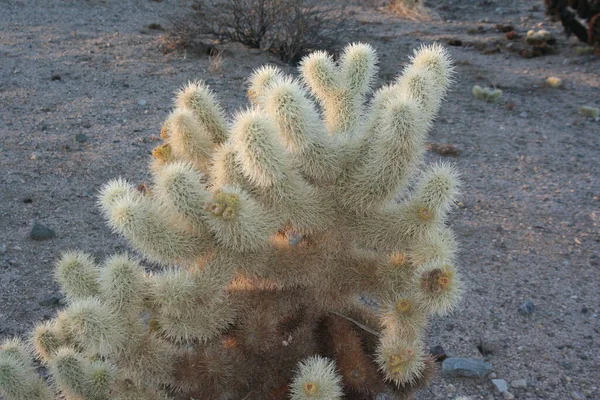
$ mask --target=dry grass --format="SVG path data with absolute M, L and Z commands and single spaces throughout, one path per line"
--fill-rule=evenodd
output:
M 222 52 L 213 52 L 209 57 L 209 71 L 212 73 L 216 73 L 220 72 L 222 68 L 223 60 Z
M 415 21 L 426 21 L 434 19 L 437 15 L 436 13 L 426 7 L 423 0 L 394 0 L 390 2 L 389 8 L 393 13 L 402 18 L 409 19 Z

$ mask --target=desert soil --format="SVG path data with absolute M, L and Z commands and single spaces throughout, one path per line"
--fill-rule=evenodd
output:
M 467 289 L 460 307 L 454 314 L 434 321 L 429 329 L 428 346 L 442 345 L 448 355 L 490 361 L 498 379 L 527 381 L 527 387 L 508 389 L 517 399 L 600 399 L 600 232 L 600 121 L 578 115 L 580 105 L 600 107 L 600 57 L 578 54 L 576 39 L 563 37 L 561 26 L 545 19 L 542 1 L 442 0 L 428 19 L 418 21 L 395 17 L 386 10 L 372 5 L 353 8 L 360 29 L 346 40 L 370 42 L 381 56 L 379 85 L 395 76 L 419 44 L 461 39 L 462 46 L 448 48 L 456 62 L 456 81 L 429 136 L 429 143 L 453 145 L 461 153 L 455 158 L 428 152 L 427 163 L 442 159 L 456 164 L 463 176 L 463 194 L 450 222 L 461 244 L 460 261 Z M 161 124 L 170 111 L 174 90 L 193 78 L 207 80 L 230 113 L 245 105 L 245 79 L 256 67 L 269 62 L 296 74 L 271 54 L 234 45 L 225 46 L 220 71 L 210 71 L 208 57 L 194 57 L 181 53 L 162 54 L 160 31 L 146 29 L 151 22 L 167 26 L 167 16 L 187 5 L 183 1 L 82 1 L 0 0 L 0 338 L 26 334 L 35 324 L 56 314 L 59 291 L 52 277 L 53 263 L 64 249 L 81 249 L 101 260 L 109 254 L 127 249 L 127 244 L 107 228 L 95 204 L 97 190 L 110 178 L 122 176 L 134 182 L 148 182 L 148 154 L 155 145 Z M 471 399 L 503 399 L 489 379 L 448 378 L 438 374 L 431 386 L 419 394 L 418 399 L 444 399 L 467 396 Z M 512 51 L 504 33 L 496 31 L 495 24 L 513 24 L 519 34 L 531 29 L 548 29 L 558 40 L 555 54 L 526 59 Z M 502 88 L 503 96 L 494 104 L 475 99 L 470 92 L 473 84 Z M 43 242 L 28 238 L 34 220 L 54 229 L 58 236 Z M 564 81 L 561 88 L 547 87 L 543 81 L 551 75 Z M 524 316 L 518 308 L 529 299 L 534 305 L 533 313 Z M 492 354 L 482 355 L 477 346 L 483 344 Z

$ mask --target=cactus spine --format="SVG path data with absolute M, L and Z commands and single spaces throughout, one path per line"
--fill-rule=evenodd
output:
M 190 83 L 176 95 L 176 107 L 160 131 L 164 143 L 153 152 L 153 185 L 143 193 L 121 178 L 109 182 L 100 190 L 99 205 L 113 230 L 126 237 L 143 258 L 120 253 L 97 265 L 89 254 L 66 252 L 56 265 L 56 277 L 69 302 L 54 320 L 39 325 L 30 338 L 37 357 L 50 369 L 57 396 L 68 400 L 163 399 L 176 395 L 188 398 L 329 400 L 345 398 L 406 398 L 429 380 L 433 364 L 424 351 L 424 333 L 428 318 L 453 310 L 463 287 L 456 266 L 456 239 L 445 221 L 458 193 L 458 172 L 446 163 L 421 169 L 425 137 L 452 80 L 452 64 L 446 51 L 436 44 L 417 49 L 409 65 L 395 82 L 377 91 L 366 105 L 377 70 L 377 55 L 370 45 L 348 45 L 338 62 L 322 51 L 303 59 L 298 80 L 273 67 L 262 67 L 250 77 L 248 95 L 252 106 L 227 122 L 214 94 L 200 81 Z M 55 395 L 35 374 L 27 350 L 19 341 L 9 341 L 0 349 L 0 393 L 9 400 L 50 399 Z M 149 272 L 142 258 L 163 265 Z

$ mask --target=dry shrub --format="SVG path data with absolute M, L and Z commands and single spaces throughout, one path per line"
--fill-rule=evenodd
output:
M 185 15 L 172 18 L 172 27 L 167 36 L 167 41 L 174 44 L 169 47 L 190 48 L 199 48 L 204 51 L 198 44 L 210 38 L 225 42 L 238 42 L 253 48 L 269 50 L 279 55 L 284 62 L 295 63 L 304 55 L 313 50 L 320 49 L 332 49 L 352 28 L 344 6 L 329 2 L 325 6 L 314 0 L 195 0 L 192 7 L 194 11 Z
M 401 17 L 407 18 L 412 20 L 416 20 L 420 21 L 430 19 L 432 15 L 430 10 L 425 7 L 423 0 L 394 0 L 390 2 L 389 8 L 396 14 Z

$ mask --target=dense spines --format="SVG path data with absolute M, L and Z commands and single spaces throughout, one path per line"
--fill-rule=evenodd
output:
M 100 274 L 100 270 L 90 255 L 81 252 L 71 251 L 63 254 L 56 264 L 55 273 L 55 277 L 63 291 L 69 300 L 83 299 L 89 297 L 97 296 L 100 289 L 98 279 Z
M 436 43 L 429 45 L 424 45 L 414 51 L 414 54 L 411 60 L 411 65 L 426 70 L 432 74 L 436 88 L 435 90 L 439 90 L 442 97 L 445 96 L 450 85 L 453 81 L 454 69 L 453 63 L 447 50 L 440 45 Z
M 87 371 L 89 367 L 89 362 L 83 356 L 72 349 L 67 347 L 64 347 L 58 350 L 50 362 L 50 371 L 57 386 L 68 400 L 73 400 L 86 399 L 86 391 L 88 386 L 87 377 Z
M 143 310 L 143 303 L 144 299 L 147 295 L 148 290 L 145 279 L 145 271 L 143 266 L 136 260 L 127 254 L 113 255 L 106 261 L 101 273 L 99 280 L 103 301 L 113 310 L 128 315 L 136 315 Z
M 315 230 L 319 228 L 327 227 L 331 220 L 331 206 L 324 199 L 319 197 L 317 193 L 291 166 L 285 150 L 277 135 L 277 129 L 272 120 L 259 110 L 250 110 L 239 115 L 233 125 L 231 138 L 235 151 L 235 158 L 245 177 L 253 187 L 253 192 L 266 207 L 274 210 L 285 219 L 289 219 L 292 224 L 302 230 Z
M 410 176 L 421 157 L 426 128 L 417 106 L 410 98 L 396 97 L 387 102 L 382 112 L 380 125 L 378 131 L 371 140 L 366 161 L 348 176 L 346 185 L 342 186 L 344 206 L 350 209 L 363 211 L 390 200 L 402 186 L 406 185 Z
M 97 360 L 92 362 L 88 367 L 87 376 L 87 380 L 86 395 L 89 400 L 105 400 L 110 399 L 110 394 L 111 388 L 116 378 L 116 371 L 115 367 L 105 362 Z
M 414 276 L 413 281 L 414 294 L 418 300 L 430 314 L 444 315 L 449 313 L 457 304 L 463 289 L 462 282 L 455 266 L 448 264 L 442 264 L 434 262 L 422 265 L 418 268 Z
M 184 227 L 174 226 L 164 219 L 158 207 L 150 198 L 142 196 L 135 193 L 129 192 L 117 200 L 116 198 L 111 205 L 107 204 L 103 207 L 107 210 L 109 223 L 114 230 L 124 236 L 136 247 L 147 256 L 159 262 L 167 263 L 181 261 L 192 261 L 203 255 L 213 247 L 204 235 L 193 232 L 186 231 Z
M 215 144 L 220 144 L 226 141 L 227 137 L 227 126 L 224 114 L 215 97 L 208 87 L 201 81 L 190 82 L 176 94 L 176 106 L 181 109 L 189 109 L 193 114 L 200 125 L 200 129 L 206 133 L 201 136 L 210 138 Z
M 88 254 L 69 252 L 57 263 L 56 276 L 70 304 L 54 320 L 38 325 L 31 339 L 37 357 L 49 368 L 59 397 L 68 400 L 166 400 L 165 391 L 187 398 L 326 399 L 376 397 L 387 393 L 403 399 L 428 382 L 434 364 L 423 352 L 423 339 L 428 317 L 447 313 L 455 307 L 463 286 L 456 268 L 456 239 L 445 221 L 458 193 L 458 173 L 446 163 L 421 169 L 425 138 L 453 78 L 452 62 L 441 46 L 422 46 L 397 81 L 369 95 L 377 70 L 377 57 L 370 45 L 350 44 L 337 60 L 324 52 L 315 53 L 302 61 L 298 80 L 273 67 L 260 68 L 250 77 L 248 94 L 253 108 L 238 113 L 230 126 L 210 89 L 201 81 L 192 82 L 178 92 L 174 110 L 161 129 L 162 144 L 153 151 L 154 186 L 136 186 L 117 178 L 100 190 L 99 205 L 113 230 L 126 237 L 142 257 L 125 254 L 110 257 L 99 268 Z M 0 391 L 9 400 L 50 400 L 54 395 L 35 374 L 28 353 L 19 341 L 10 341 L 0 347 Z
M 199 271 L 190 272 L 173 269 L 166 270 L 155 276 L 151 297 L 157 309 L 156 321 L 158 329 L 164 336 L 177 343 L 187 343 L 195 340 L 206 341 L 216 335 L 232 323 L 236 316 L 235 308 L 230 300 L 224 297 L 224 287 L 230 276 L 215 269 L 215 265 L 211 264 Z
M 369 44 L 354 43 L 347 46 L 344 50 L 340 58 L 340 67 L 342 79 L 346 82 L 348 90 L 356 96 L 357 100 L 362 100 L 362 96 L 368 93 L 375 79 L 378 70 L 377 65 L 378 59 L 375 51 Z
M 277 67 L 271 66 L 263 66 L 254 71 L 248 81 L 248 97 L 251 103 L 255 107 L 259 107 L 264 104 L 264 98 L 265 94 L 272 85 L 284 80 L 284 75 Z
M 187 109 L 178 108 L 169 116 L 169 136 L 166 140 L 170 146 L 172 153 L 176 158 L 190 162 L 200 171 L 207 171 L 210 158 L 214 145 L 212 139 L 200 123 L 196 118 L 193 112 Z
M 425 368 L 425 360 L 422 342 L 417 340 L 407 341 L 393 334 L 387 334 L 382 337 L 376 355 L 376 360 L 379 365 L 380 369 L 387 379 L 399 386 L 410 385 L 421 377 Z
M 7 400 L 52 400 L 54 396 L 50 390 L 36 374 L 32 366 L 24 363 L 20 360 L 9 353 L 0 350 L 0 394 Z
M 118 371 L 120 377 L 129 380 L 139 387 L 146 385 L 153 387 L 159 387 L 162 385 L 168 385 L 173 383 L 174 366 L 180 351 L 177 347 L 153 334 L 146 334 L 131 344 L 119 354 L 118 363 Z
M 195 171 L 190 163 L 182 162 L 173 162 L 166 166 L 156 174 L 156 194 L 159 201 L 167 207 L 171 213 L 178 216 L 177 221 L 181 224 L 188 224 L 192 226 L 194 232 L 205 236 L 207 228 L 204 223 L 204 206 L 210 195 L 206 190 L 202 182 L 203 177 L 199 172 Z
M 277 216 L 267 210 L 243 190 L 232 186 L 225 186 L 213 193 L 211 198 L 205 203 L 206 217 L 205 221 L 210 230 L 214 234 L 217 241 L 224 248 L 237 252 L 256 251 L 267 246 L 269 236 L 275 232 L 282 223 Z
M 75 342 L 91 354 L 99 354 L 103 356 L 107 356 L 123 348 L 126 341 L 132 339 L 126 334 L 128 333 L 124 321 L 97 298 L 89 298 L 73 302 L 65 311 L 65 320 L 63 329 L 65 329 L 68 335 L 73 338 Z
M 307 179 L 316 182 L 332 182 L 340 172 L 340 160 L 335 148 L 327 134 L 326 130 L 306 92 L 296 81 L 282 79 L 271 86 L 264 96 L 265 110 L 275 121 L 287 147 L 293 158 L 294 167 L 299 168 Z
M 342 55 L 339 65 L 335 63 L 332 57 L 324 52 L 316 52 L 306 57 L 301 63 L 300 69 L 303 79 L 313 92 L 323 107 L 327 128 L 332 133 L 344 133 L 352 136 L 353 132 L 361 123 L 364 96 L 369 90 L 377 69 L 376 65 L 377 59 L 374 49 L 370 46 L 365 44 L 354 44 L 347 47 Z
M 292 400 L 334 400 L 341 399 L 343 396 L 341 385 L 341 378 L 336 370 L 335 363 L 329 359 L 318 356 L 314 356 L 302 361 L 298 366 L 298 371 L 291 385 L 291 396 Z

